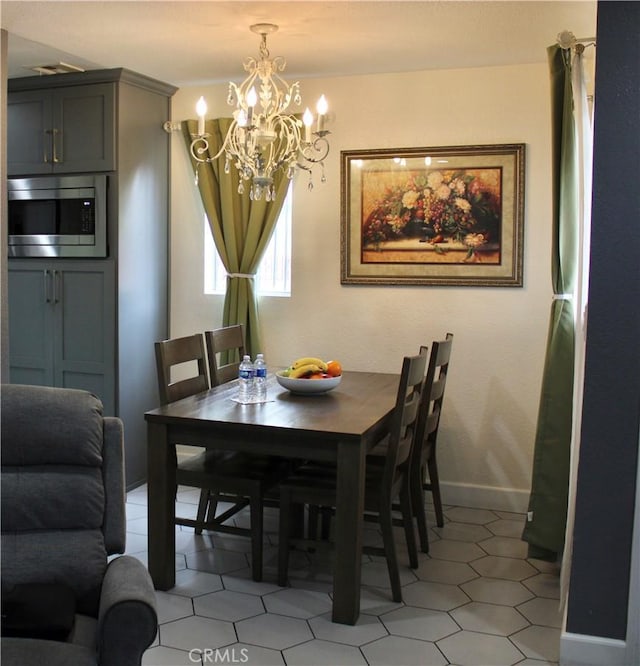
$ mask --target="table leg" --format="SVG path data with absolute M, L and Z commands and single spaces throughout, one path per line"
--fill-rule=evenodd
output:
M 148 568 L 156 590 L 167 590 L 175 586 L 175 477 L 176 465 L 175 448 L 169 445 L 167 428 L 164 424 L 148 423 L 147 432 L 148 440 L 147 444 L 148 534 Z
M 337 460 L 337 494 L 335 524 L 335 540 L 336 544 L 333 592 L 333 611 L 332 618 L 334 622 L 353 625 L 358 621 L 360 606 L 361 563 L 362 543 L 362 520 L 364 504 L 364 487 L 365 457 L 364 446 L 355 444 L 340 443 L 338 447 Z

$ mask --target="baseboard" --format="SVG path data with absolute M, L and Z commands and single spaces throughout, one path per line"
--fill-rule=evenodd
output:
M 469 507 L 520 513 L 527 513 L 529 500 L 529 490 L 484 486 L 440 481 L 440 485 L 443 504 L 448 505 Z
M 560 666 L 638 666 L 629 661 L 627 643 L 621 640 L 563 632 L 560 641 L 560 655 L 559 662 Z

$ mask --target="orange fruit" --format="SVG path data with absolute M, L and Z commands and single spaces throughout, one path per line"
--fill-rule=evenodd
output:
M 307 377 L 310 379 L 321 379 L 325 378 L 325 375 L 322 373 L 314 373 L 310 375 Z
M 330 376 L 335 377 L 342 375 L 342 367 L 339 361 L 335 360 L 332 360 L 327 363 L 327 369 L 326 371 Z

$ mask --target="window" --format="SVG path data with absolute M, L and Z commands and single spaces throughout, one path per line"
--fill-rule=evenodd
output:
M 272 236 L 259 265 L 256 277 L 257 294 L 261 295 L 278 296 L 290 296 L 291 290 L 291 230 L 292 202 L 291 187 L 289 187 L 278 219 Z M 209 294 L 224 294 L 226 290 L 226 270 L 215 247 L 209 224 L 205 214 L 204 221 L 204 293 Z

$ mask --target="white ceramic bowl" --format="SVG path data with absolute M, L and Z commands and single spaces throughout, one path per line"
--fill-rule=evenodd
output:
M 280 372 L 276 372 L 276 378 L 279 384 L 291 392 L 297 394 L 320 394 L 330 391 L 340 384 L 342 376 L 318 379 L 298 378 L 291 378 L 283 376 Z

